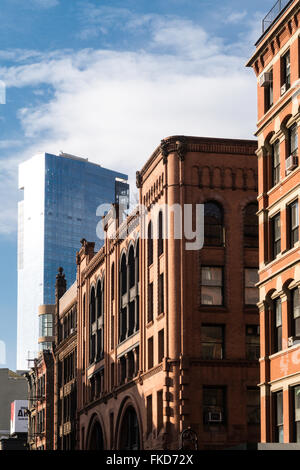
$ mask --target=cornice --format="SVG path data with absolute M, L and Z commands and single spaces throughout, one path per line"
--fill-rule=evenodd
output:
M 198 137 L 179 135 L 166 138 L 162 140 L 160 145 L 156 148 L 139 173 L 139 184 L 141 184 L 141 177 L 145 174 L 156 158 L 160 156 L 164 158 L 164 163 L 167 163 L 167 158 L 170 153 L 177 153 L 178 157 L 183 160 L 187 152 L 214 153 L 226 154 L 249 155 L 254 154 L 257 148 L 257 140 L 230 139 Z

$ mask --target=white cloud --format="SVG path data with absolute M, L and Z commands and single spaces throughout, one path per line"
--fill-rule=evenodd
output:
M 247 15 L 247 11 L 243 10 L 245 11 L 239 11 L 231 12 L 228 16 L 224 17 L 223 21 L 226 23 L 236 24 L 240 22 L 245 19 Z
M 49 100 L 38 106 L 31 105 L 19 110 L 19 118 L 23 126 L 26 145 L 21 156 L 14 153 L 0 185 L 0 197 L 6 201 L 5 209 L 0 209 L 0 233 L 15 230 L 15 218 L 7 213 L 15 213 L 15 201 L 16 187 L 15 175 L 17 162 L 41 151 L 56 152 L 63 151 L 88 158 L 107 167 L 129 173 L 132 183 L 136 170 L 142 166 L 163 137 L 176 134 L 241 138 L 251 138 L 256 116 L 255 80 L 250 72 L 244 69 L 244 56 L 229 54 L 221 39 L 210 37 L 206 31 L 190 22 L 176 19 L 166 21 L 157 18 L 152 24 L 152 35 L 147 50 L 138 50 L 134 52 L 122 52 L 85 49 L 78 52 L 64 51 L 53 52 L 51 56 L 41 55 L 25 64 L 17 64 L 11 67 L 0 68 L 0 75 L 9 87 L 39 86 L 44 85 L 52 87 L 53 93 Z M 5 182 L 5 195 L 3 188 L 2 182 Z

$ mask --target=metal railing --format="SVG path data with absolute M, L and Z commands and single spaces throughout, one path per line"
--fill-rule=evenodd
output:
M 264 33 L 271 25 L 282 11 L 286 8 L 288 4 L 292 2 L 292 0 L 278 0 L 272 8 L 264 18 L 262 22 L 262 32 Z

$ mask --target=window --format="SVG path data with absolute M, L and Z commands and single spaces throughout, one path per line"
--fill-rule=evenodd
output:
M 131 289 L 135 284 L 135 262 L 134 249 L 132 245 L 129 250 L 128 264 L 129 266 L 129 288 Z
M 294 125 L 289 128 L 289 155 L 297 155 L 298 147 L 298 127 L 296 123 Z
M 250 424 L 254 424 L 256 425 L 260 423 L 260 392 L 258 388 L 256 387 L 254 388 L 250 387 L 248 388 L 247 389 L 247 423 Z
M 224 424 L 226 420 L 226 389 L 223 387 L 203 387 L 203 419 L 205 424 L 209 424 L 213 425 L 220 424 Z
M 294 415 L 294 442 L 300 443 L 300 386 L 297 386 L 293 388 L 293 395 Z
M 163 244 L 163 215 L 162 211 L 159 212 L 158 225 L 158 256 L 160 256 L 163 252 L 164 249 Z
M 274 394 L 275 414 L 275 442 L 283 443 L 283 392 L 281 391 Z
M 279 213 L 271 219 L 271 245 L 272 243 L 271 249 L 271 253 L 272 259 L 275 259 L 277 256 L 281 251 L 281 230 L 280 213 Z
M 280 143 L 278 139 L 272 146 L 272 186 L 274 186 L 279 183 L 280 179 Z
M 92 364 L 96 359 L 96 306 L 95 289 L 96 288 L 92 287 L 90 297 L 90 364 Z
M 244 291 L 245 299 L 245 304 L 248 305 L 256 305 L 259 300 L 259 294 L 258 287 L 256 287 L 256 283 L 258 283 L 258 269 L 256 268 L 247 268 L 244 270 L 245 282 L 245 293 Z
M 220 267 L 201 267 L 201 305 L 223 305 L 223 269 Z
M 225 356 L 224 351 L 224 325 L 202 325 L 201 333 L 202 353 L 202 359 L 224 359 Z
M 114 277 L 115 279 L 114 267 L 114 263 L 112 263 L 111 270 L 111 301 L 115 300 L 114 299 L 114 292 L 115 286 L 114 283 L 115 285 Z
M 219 246 L 223 245 L 223 212 L 221 208 L 217 203 L 213 202 L 206 202 L 204 206 L 204 245 L 209 246 Z
M 164 275 L 162 272 L 159 277 L 159 303 L 158 308 L 159 306 L 159 311 L 158 313 L 160 314 L 164 312 Z
M 287 239 L 288 237 L 287 243 L 288 249 L 289 249 L 293 248 L 296 243 L 299 239 L 299 216 L 298 201 L 294 201 L 294 202 L 288 205 L 287 208 Z
M 264 95 L 265 109 L 265 113 L 268 111 L 273 104 L 273 70 L 269 70 L 270 78 L 267 84 L 264 89 Z
M 260 343 L 259 326 L 255 325 L 246 325 L 246 358 L 249 360 L 258 360 L 260 356 Z
M 152 395 L 151 395 L 147 397 L 147 405 L 146 403 L 147 409 L 147 435 L 151 434 L 152 432 L 153 423 L 152 422 Z
M 291 296 L 292 316 L 292 336 L 299 336 L 300 338 L 300 292 L 299 288 L 298 288 L 291 290 Z
M 148 369 L 150 369 L 152 368 L 154 364 L 153 351 L 153 337 L 152 337 L 148 339 Z
M 164 357 L 164 329 L 161 329 L 158 333 L 158 362 L 161 363 Z
M 42 337 L 49 337 L 53 336 L 53 318 L 52 314 L 44 314 L 39 316 L 39 336 Z
M 159 433 L 162 428 L 163 428 L 163 391 L 161 390 L 157 392 L 157 427 Z
M 274 302 L 274 346 L 273 351 L 274 353 L 280 351 L 282 348 L 282 314 L 281 303 L 281 299 L 276 299 Z
M 148 266 L 150 266 L 153 262 L 153 234 L 152 223 L 150 220 L 148 227 L 148 238 L 147 242 L 148 250 Z
M 148 286 L 148 322 L 154 321 L 153 320 L 153 286 L 153 282 L 150 282 Z
M 255 202 L 249 204 L 245 207 L 244 216 L 244 247 L 251 247 L 258 248 L 258 218 L 257 214 L 258 208 L 258 204 Z
M 285 85 L 287 90 L 290 86 L 290 50 L 281 57 L 281 86 Z

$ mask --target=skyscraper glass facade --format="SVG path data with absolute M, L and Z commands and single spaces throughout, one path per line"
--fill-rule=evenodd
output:
M 103 242 L 96 234 L 97 226 L 101 221 L 101 212 L 96 210 L 100 205 L 107 204 L 107 209 L 112 202 L 121 202 L 126 205 L 129 200 L 129 188 L 126 175 L 106 169 L 86 160 L 64 154 L 58 156 L 45 153 L 34 157 L 19 166 L 19 187 L 24 193 L 24 199 L 19 204 L 18 303 L 18 314 L 17 369 L 28 369 L 27 358 L 35 355 L 38 348 L 38 307 L 42 304 L 52 304 L 56 301 L 54 287 L 58 267 L 63 266 L 69 287 L 76 279 L 76 265 L 75 256 L 80 247 L 81 238 L 96 242 L 95 249 L 99 249 Z

